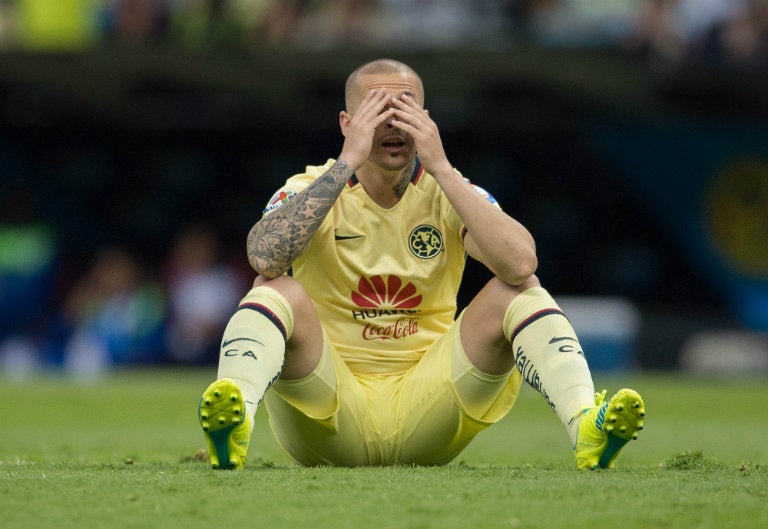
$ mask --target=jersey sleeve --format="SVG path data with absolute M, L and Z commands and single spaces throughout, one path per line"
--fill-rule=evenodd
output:
M 281 207 L 306 188 L 315 180 L 329 169 L 336 160 L 328 160 L 327 164 L 320 166 L 307 166 L 305 172 L 294 175 L 287 180 L 270 198 L 263 211 L 263 216 L 267 215 Z
M 492 195 L 487 191 L 483 188 L 472 183 L 468 181 L 471 187 L 480 195 L 497 208 L 501 209 L 500 205 L 493 195 Z

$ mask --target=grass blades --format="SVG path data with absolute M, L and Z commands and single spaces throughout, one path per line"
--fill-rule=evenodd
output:
M 439 468 L 406 467 L 346 469 L 298 467 L 288 461 L 272 439 L 263 410 L 259 412 L 247 468 L 242 472 L 211 472 L 201 450 L 205 446 L 195 416 L 198 399 L 214 372 L 179 369 L 123 372 L 89 383 L 48 376 L 25 381 L 2 380 L 3 394 L 0 452 L 0 528 L 64 528 L 73 527 L 148 528 L 364 528 L 579 527 L 678 528 L 747 528 L 768 526 L 768 412 L 763 404 L 768 393 L 764 379 L 702 380 L 667 374 L 649 374 L 626 377 L 596 377 L 596 384 L 612 392 L 626 384 L 642 392 L 648 409 L 647 429 L 623 451 L 612 471 L 576 472 L 563 428 L 541 398 L 527 387 L 509 416 L 479 436 L 454 464 Z

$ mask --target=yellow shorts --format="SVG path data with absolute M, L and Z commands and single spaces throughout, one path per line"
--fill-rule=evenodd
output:
M 512 407 L 518 395 L 522 378 L 516 368 L 506 375 L 496 376 L 484 374 L 471 365 L 460 343 L 460 316 L 445 335 L 432 345 L 417 364 L 404 373 L 381 375 L 352 373 L 326 338 L 321 362 L 314 372 L 301 380 L 278 380 L 264 398 L 272 430 L 278 442 L 292 459 L 302 465 L 366 466 L 371 465 L 443 465 L 454 459 L 480 431 L 502 418 Z

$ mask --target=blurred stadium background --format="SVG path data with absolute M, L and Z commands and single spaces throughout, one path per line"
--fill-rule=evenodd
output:
M 542 282 L 561 300 L 582 337 L 593 368 L 603 370 L 657 369 L 768 374 L 768 0 L 0 0 L 0 366 L 7 375 L 22 376 L 42 370 L 92 377 L 115 365 L 214 365 L 218 339 L 231 310 L 251 280 L 245 257 L 245 236 L 273 191 L 286 177 L 338 154 L 342 142 L 337 123 L 346 75 L 360 63 L 385 55 L 405 60 L 421 73 L 427 89 L 427 107 L 440 125 L 449 159 L 468 177 L 494 194 L 507 211 L 527 225 L 537 238 Z M 470 262 L 461 303 L 487 278 L 486 272 Z

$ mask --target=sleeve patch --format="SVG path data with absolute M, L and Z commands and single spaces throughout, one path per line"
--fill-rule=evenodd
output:
M 267 207 L 264 209 L 263 214 L 266 214 L 280 207 L 289 201 L 293 197 L 297 194 L 291 190 L 280 190 L 274 194 L 268 203 Z
M 484 198 L 490 203 L 494 205 L 498 205 L 497 201 L 489 192 L 482 188 L 474 184 L 470 184 L 475 191 Z

